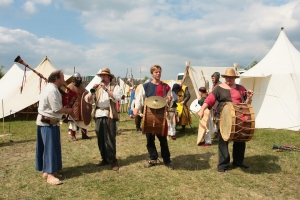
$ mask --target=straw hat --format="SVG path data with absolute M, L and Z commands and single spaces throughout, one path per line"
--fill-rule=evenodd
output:
M 103 68 L 100 73 L 97 73 L 98 76 L 103 75 L 107 75 L 111 76 L 111 77 L 113 80 L 115 76 L 114 75 L 110 73 L 110 69 L 108 68 Z
M 232 68 L 226 68 L 225 74 L 220 75 L 224 78 L 225 77 L 233 77 L 238 78 L 241 76 L 237 76 L 234 69 Z

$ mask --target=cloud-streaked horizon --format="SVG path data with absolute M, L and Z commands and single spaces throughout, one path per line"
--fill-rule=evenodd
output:
M 30 66 L 35 67 L 47 56 L 57 69 L 63 69 L 67 74 L 72 74 L 74 68 L 83 75 L 93 75 L 104 67 L 109 67 L 114 74 L 121 77 L 125 77 L 126 71 L 132 71 L 134 77 L 138 78 L 142 68 L 142 77 L 149 76 L 149 68 L 154 64 L 160 64 L 163 69 L 162 79 L 175 79 L 177 74 L 185 70 L 185 61 L 189 60 L 192 66 L 217 66 L 232 67 L 234 62 L 238 62 L 240 66 L 246 66 L 254 60 L 260 61 L 268 52 L 276 40 L 281 27 L 285 28 L 286 34 L 294 46 L 300 50 L 300 5 L 299 1 L 267 1 L 249 0 L 240 2 L 232 1 L 219 1 L 199 2 L 195 0 L 190 0 L 182 2 L 160 0 L 134 1 L 114 0 L 109 2 L 93 0 L 76 2 L 71 0 L 29 0 L 22 4 L 16 1 L 0 0 L 0 49 L 0 65 L 5 66 L 4 71 L 8 70 L 13 64 L 14 58 L 19 54 Z

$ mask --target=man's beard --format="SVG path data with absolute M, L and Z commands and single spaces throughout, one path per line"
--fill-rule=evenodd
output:
M 81 85 L 81 81 L 75 81 L 74 84 L 76 87 L 80 86 Z

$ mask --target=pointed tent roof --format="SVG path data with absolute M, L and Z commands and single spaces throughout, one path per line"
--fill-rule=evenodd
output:
M 98 72 L 90 82 L 85 88 L 86 90 L 90 91 L 91 88 L 96 84 L 100 83 L 101 81 L 100 75 L 99 77 L 97 74 L 101 73 L 102 69 L 101 68 Z
M 16 88 L 20 88 L 24 73 L 24 71 L 15 63 L 5 74 L 0 80 L 0 89 L 1 93 L 0 94 L 0 98 L 1 100 L 10 95 Z M 26 71 L 26 77 L 28 77 L 31 73 L 31 71 Z
M 206 82 L 208 82 L 209 92 L 212 90 L 213 86 L 211 79 L 211 75 L 215 72 L 219 72 L 221 74 L 225 73 L 226 68 L 230 68 L 228 67 L 217 67 L 197 66 L 191 66 L 187 65 L 185 70 L 184 75 L 182 82 L 183 85 L 187 86 L 191 96 L 190 100 L 187 102 L 187 106 L 189 107 L 193 101 L 199 97 L 199 88 L 203 86 L 205 87 L 206 86 Z M 220 77 L 220 81 L 224 83 L 225 78 Z
M 256 65 L 245 73 L 241 74 L 240 84 L 254 91 L 252 106 L 254 110 L 256 119 L 256 128 L 272 128 L 279 129 L 300 130 L 300 53 L 290 42 L 282 28 L 278 38 L 274 45 L 267 55 Z
M 34 73 L 31 73 L 30 75 L 26 77 L 26 81 L 23 87 L 22 95 L 20 92 L 20 89 L 22 78 L 17 80 L 18 79 L 12 79 L 13 83 L 18 85 L 19 83 L 19 87 L 14 89 L 10 96 L 6 96 L 3 100 L 4 110 L 0 107 L 0 118 L 3 118 L 3 111 L 4 113 L 4 117 L 9 116 L 7 115 L 13 114 L 39 101 L 40 95 L 41 92 L 46 85 L 45 81 L 42 79 L 40 84 L 40 77 Z M 36 71 L 43 75 L 44 77 L 48 77 L 53 71 L 57 70 L 52 64 L 48 58 L 47 57 L 43 59 L 43 60 L 38 66 L 35 70 Z M 65 75 L 65 80 L 69 78 L 70 77 L 69 75 Z M 40 87 L 41 85 L 41 89 L 40 91 Z
M 127 84 L 126 84 L 122 78 L 119 78 L 118 81 L 123 94 L 123 95 L 127 96 L 125 95 L 131 95 L 129 94 L 130 86 Z
M 300 73 L 300 55 L 299 51 L 295 48 L 289 40 L 285 33 L 282 27 L 278 38 L 271 50 L 268 53 L 258 64 L 241 75 L 241 77 L 263 77 L 268 76 L 272 74 L 285 74 Z

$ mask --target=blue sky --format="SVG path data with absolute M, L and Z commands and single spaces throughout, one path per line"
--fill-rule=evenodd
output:
M 149 76 L 149 68 L 155 64 L 161 65 L 163 69 L 162 79 L 175 79 L 177 74 L 184 71 L 186 60 L 190 61 L 192 66 L 232 67 L 236 61 L 241 66 L 246 66 L 254 60 L 260 61 L 271 48 L 280 32 L 280 28 L 284 27 L 287 35 L 294 46 L 300 51 L 300 2 L 292 0 L 269 0 L 265 1 L 257 0 L 234 1 L 230 0 L 213 0 L 209 1 L 187 0 L 183 1 L 167 0 L 112 0 L 108 1 L 88 0 L 83 1 L 63 0 L 0 0 L 0 65 L 4 66 L 5 72 L 14 64 L 13 60 L 19 54 L 24 61 L 34 68 L 47 56 L 57 69 L 62 69 L 68 74 L 72 74 L 74 69 L 83 75 L 93 75 L 102 68 L 109 67 L 116 76 L 125 77 L 127 70 L 132 72 L 134 77 L 139 78 L 141 68 L 142 77 Z

